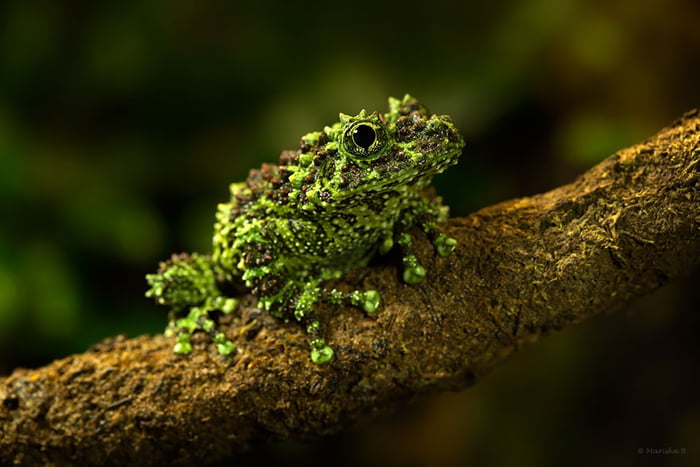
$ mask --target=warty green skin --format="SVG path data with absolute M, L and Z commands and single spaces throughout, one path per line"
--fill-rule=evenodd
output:
M 161 263 L 159 271 L 146 277 L 151 287 L 146 294 L 171 307 L 168 334 L 177 334 L 176 353 L 191 352 L 190 335 L 201 330 L 211 333 L 220 353 L 229 354 L 236 348 L 217 328 L 210 312 L 218 310 L 227 313 L 235 309 L 237 301 L 223 292 L 229 284 L 243 283 L 259 300 L 259 305 L 281 319 L 297 319 L 311 336 L 311 359 L 317 363 L 328 363 L 333 357 L 333 350 L 321 335 L 321 319 L 314 313 L 313 304 L 319 301 L 358 306 L 368 313 L 374 313 L 380 305 L 380 294 L 375 290 L 347 292 L 322 288 L 323 282 L 365 265 L 377 253 L 385 253 L 397 244 L 403 255 L 403 280 L 408 283 L 419 283 L 427 273 L 411 250 L 412 240 L 407 230 L 419 224 L 432 241 L 439 255 L 447 256 L 455 249 L 456 241 L 440 233 L 434 225 L 447 219 L 448 211 L 439 198 L 425 194 L 433 176 L 458 162 L 464 143 L 449 116 L 432 114 L 413 97 L 406 95 L 402 100 L 389 98 L 389 113 L 382 114 L 361 112 L 355 116 L 340 114 L 340 122 L 303 136 L 298 151 L 283 151 L 278 165 L 266 164 L 250 173 L 246 181 L 232 184 L 230 202 L 218 205 L 211 255 L 181 254 Z

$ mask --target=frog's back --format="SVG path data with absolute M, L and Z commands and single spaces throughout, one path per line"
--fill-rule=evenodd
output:
M 298 161 L 301 151 L 284 151 L 280 157 L 280 162 L 288 165 L 263 164 L 260 169 L 251 169 L 246 181 L 232 184 L 230 202 L 219 204 L 213 242 L 214 259 L 230 278 L 240 277 L 248 270 L 260 267 L 275 269 L 283 275 L 311 274 L 318 275 L 327 268 L 342 273 L 366 264 L 375 251 L 381 232 L 353 214 L 352 208 L 341 210 L 326 208 L 304 209 L 304 190 L 295 190 L 288 179 L 293 170 L 288 169 Z M 395 220 L 385 216 L 384 224 L 391 225 Z M 270 263 L 277 263 L 274 268 Z

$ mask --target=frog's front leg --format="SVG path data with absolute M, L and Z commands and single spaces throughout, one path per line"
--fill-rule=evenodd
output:
M 376 290 L 347 292 L 323 288 L 321 284 L 330 279 L 342 277 L 343 271 L 326 265 L 323 261 L 324 249 L 319 247 L 325 234 L 317 224 L 297 219 L 275 218 L 253 223 L 248 228 L 247 239 L 241 239 L 233 245 L 241 251 L 239 269 L 243 271 L 242 277 L 246 284 L 259 299 L 259 306 L 278 318 L 287 319 L 293 318 L 304 326 L 311 337 L 311 359 L 316 363 L 327 363 L 333 358 L 333 351 L 320 333 L 320 327 L 313 306 L 318 302 L 354 305 L 369 313 L 376 311 L 380 302 L 380 295 Z M 318 242 L 299 242 L 300 238 L 319 238 Z
M 410 210 L 403 221 L 398 224 L 399 228 L 396 233 L 396 242 L 401 250 L 404 269 L 402 277 L 405 282 L 409 284 L 420 283 L 425 277 L 426 271 L 413 252 L 413 239 L 407 231 L 409 225 L 418 224 L 430 239 L 439 255 L 444 257 L 448 256 L 456 249 L 457 241 L 453 238 L 447 236 L 436 227 L 436 223 L 445 221 L 448 216 L 448 208 L 442 205 L 439 197 L 428 201 L 424 199 Z
M 451 237 L 449 237 L 436 228 L 435 223 L 428 222 L 421 225 L 424 230 L 433 244 L 437 253 L 443 257 L 447 257 L 453 252 L 454 252 L 458 244 L 457 240 Z
M 381 301 L 379 292 L 375 290 L 362 291 L 356 290 L 352 292 L 343 292 L 336 289 L 322 289 L 315 281 L 305 285 L 296 303 L 295 318 L 300 321 L 308 319 L 307 331 L 313 338 L 311 342 L 311 358 L 314 363 L 321 364 L 329 362 L 333 357 L 334 352 L 321 335 L 319 322 L 308 318 L 312 312 L 312 304 L 317 301 L 338 304 L 346 304 L 362 308 L 366 313 L 370 314 L 376 311 Z
M 402 276 L 404 281 L 409 284 L 416 284 L 422 282 L 426 275 L 426 271 L 413 252 L 413 241 L 411 236 L 406 232 L 398 234 L 397 242 L 402 254 L 403 272 Z
M 227 339 L 223 333 L 215 331 L 215 323 L 209 316 L 209 312 L 216 310 L 228 313 L 234 310 L 237 305 L 236 299 L 222 295 L 217 286 L 219 273 L 210 255 L 201 255 L 197 253 L 173 255 L 169 260 L 161 262 L 158 272 L 145 276 L 151 288 L 146 292 L 146 296 L 154 298 L 157 303 L 171 307 L 168 327 L 166 329 L 166 335 L 177 334 L 177 342 L 174 348 L 175 353 L 186 354 L 192 350 L 190 338 L 195 331 L 203 330 L 211 333 L 219 353 L 226 355 L 234 350 L 234 344 Z
M 252 290 L 259 298 L 259 306 L 279 318 L 287 318 L 293 315 L 295 320 L 306 326 L 306 332 L 312 336 L 311 345 L 311 360 L 317 364 L 324 364 L 330 362 L 334 356 L 334 352 L 321 335 L 319 320 L 313 319 L 313 305 L 322 298 L 322 290 L 319 286 L 319 281 L 308 278 L 303 279 L 291 278 L 289 273 L 278 263 L 264 268 L 249 268 L 244 275 L 249 284 L 259 284 Z M 273 288 L 260 286 L 260 284 L 283 284 L 282 286 Z M 286 281 L 282 280 L 287 277 Z
M 380 300 L 379 294 L 376 290 L 347 292 L 343 292 L 336 289 L 326 289 L 320 286 L 320 282 L 339 275 L 322 274 L 320 280 L 308 277 L 302 280 L 298 279 L 287 280 L 284 286 L 272 295 L 261 294 L 259 298 L 260 306 L 271 311 L 273 315 L 284 318 L 285 312 L 280 308 L 286 306 L 290 314 L 306 328 L 306 332 L 311 336 L 311 360 L 317 364 L 324 364 L 330 362 L 334 355 L 334 351 L 322 335 L 320 323 L 315 317 L 314 304 L 318 302 L 324 302 L 338 304 L 347 304 L 359 307 L 369 314 L 376 311 L 379 306 Z M 282 275 L 268 273 L 261 277 L 263 282 L 280 282 Z

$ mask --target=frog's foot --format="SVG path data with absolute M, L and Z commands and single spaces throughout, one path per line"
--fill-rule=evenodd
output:
M 319 365 L 329 363 L 333 359 L 334 353 L 333 348 L 329 346 L 323 338 L 314 338 L 311 343 L 311 358 L 312 362 Z
M 216 329 L 216 323 L 210 316 L 210 312 L 217 310 L 226 313 L 232 312 L 237 307 L 237 300 L 229 297 L 218 296 L 206 300 L 202 305 L 191 307 L 188 314 L 180 318 L 176 318 L 172 312 L 171 317 L 165 335 L 172 335 L 177 333 L 177 341 L 173 349 L 175 353 L 182 354 L 188 354 L 192 351 L 191 336 L 198 331 L 204 331 L 210 334 L 215 344 L 220 355 L 227 355 L 235 350 L 235 345 L 221 332 Z
M 457 240 L 446 235 L 436 228 L 436 222 L 443 222 L 447 220 L 449 216 L 447 207 L 441 204 L 441 200 L 439 197 L 433 200 L 432 204 L 428 206 L 422 216 L 419 216 L 419 223 L 421 227 L 433 244 L 438 254 L 443 257 L 449 256 L 456 248 L 458 244 Z
M 333 349 L 321 334 L 319 321 L 311 319 L 314 304 L 318 301 L 337 304 L 348 304 L 361 308 L 367 313 L 374 313 L 379 307 L 381 300 L 379 292 L 375 290 L 364 291 L 344 292 L 334 289 L 330 290 L 319 287 L 316 282 L 310 282 L 304 286 L 295 301 L 294 314 L 296 320 L 303 323 L 308 323 L 305 331 L 312 336 L 311 347 L 311 360 L 318 365 L 328 363 L 333 359 L 334 353 Z
M 322 289 L 320 292 L 320 301 L 337 304 L 346 304 L 358 307 L 362 309 L 368 314 L 372 314 L 378 309 L 381 302 L 381 297 L 378 291 L 374 290 L 362 291 L 357 290 L 352 292 L 344 292 L 334 289 Z
M 426 271 L 415 255 L 413 253 L 412 248 L 413 242 L 409 233 L 403 233 L 398 236 L 398 240 L 397 242 L 402 253 L 402 262 L 404 267 L 402 276 L 404 281 L 409 284 L 416 284 L 421 282 L 426 276 Z
M 335 289 L 329 290 L 321 288 L 319 300 L 338 304 L 349 304 L 361 308 L 368 314 L 374 313 L 378 308 L 381 302 L 381 298 L 379 292 L 375 290 L 347 292 L 343 292 Z M 324 338 L 318 337 L 319 331 L 319 325 L 318 321 L 312 321 L 307 328 L 308 333 L 316 336 L 311 343 L 311 358 L 313 362 L 319 364 L 328 363 L 333 358 L 334 352 L 332 348 L 327 344 Z
M 426 271 L 413 252 L 413 240 L 409 233 L 404 232 L 397 235 L 397 243 L 402 254 L 403 272 L 402 277 L 404 281 L 409 284 L 416 284 L 422 282 L 426 275 Z M 457 240 L 447 236 L 438 230 L 432 221 L 424 221 L 420 225 L 434 246 L 437 253 L 443 257 L 449 256 L 456 248 L 458 244 Z
M 230 355 L 236 348 L 233 342 L 226 338 L 225 334 L 221 332 L 212 333 L 212 341 L 216 344 L 218 353 L 223 356 Z M 191 337 L 192 333 L 181 331 L 177 336 L 177 341 L 173 349 L 175 353 L 183 355 L 189 354 L 192 350 Z
M 442 233 L 437 230 L 434 226 L 430 226 L 426 231 L 434 246 L 436 251 L 440 256 L 445 257 L 449 256 L 453 252 L 454 252 L 458 244 L 457 240 Z

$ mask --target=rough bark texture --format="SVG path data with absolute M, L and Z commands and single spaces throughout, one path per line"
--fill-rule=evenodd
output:
M 525 343 L 532 342 L 545 333 L 624 306 L 628 301 L 700 266 L 700 114 L 695 110 L 647 141 L 615 154 L 570 184 L 540 195 L 505 202 L 450 221 L 445 229 L 459 241 L 458 252 L 447 258 L 438 258 L 425 238 L 417 243 L 417 252 L 429 272 L 426 282 L 412 287 L 401 283 L 396 266 L 391 261 L 350 274 L 333 285 L 350 290 L 357 287 L 381 289 L 385 306 L 372 318 L 355 309 L 321 308 L 329 323 L 325 332 L 336 351 L 336 359 L 326 367 L 309 362 L 307 337 L 296 324 L 283 324 L 254 308 L 251 297 L 244 299 L 240 311 L 224 326 L 239 352 L 229 357 L 219 356 L 207 338 L 196 342 L 195 351 L 187 357 L 172 353 L 173 340 L 160 335 L 109 339 L 83 354 L 71 356 L 35 370 L 20 369 L 0 381 L 0 464 L 49 464 L 151 465 L 212 462 L 272 439 L 309 439 L 348 428 L 355 423 L 429 393 L 468 386 Z

